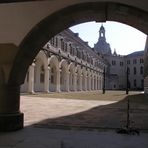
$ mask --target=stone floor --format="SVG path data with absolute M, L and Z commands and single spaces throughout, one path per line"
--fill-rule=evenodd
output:
M 137 148 L 147 148 L 148 146 L 148 133 L 140 133 L 140 135 L 126 135 L 118 134 L 114 131 L 98 131 L 87 131 L 67 130 L 59 130 L 55 129 L 41 128 L 27 127 L 20 131 L 8 133 L 0 133 L 0 148 L 132 148 L 130 147 Z
M 22 96 L 21 99 L 21 109 L 25 114 L 25 125 L 30 125 L 35 124 L 33 125 L 38 127 L 53 128 L 69 128 L 87 128 L 92 129 L 90 128 L 97 129 L 118 129 L 123 127 L 126 126 L 127 122 L 127 99 L 124 98 L 123 100 L 115 101 L 89 100 L 67 99 L 40 97 Z M 130 118 L 130 126 L 137 129 L 144 130 L 148 130 L 148 103 L 144 102 L 144 104 L 139 101 L 140 100 L 133 101 L 131 97 L 130 100 L 130 108 L 129 112 Z
M 141 104 L 141 101 L 138 100 L 138 104 L 131 101 L 130 108 L 130 114 L 131 124 L 132 128 L 138 128 L 140 131 L 140 135 L 134 134 L 136 135 L 117 134 L 116 130 L 126 125 L 126 115 L 127 100 L 125 99 L 117 101 L 83 100 L 52 98 L 46 98 L 27 96 L 21 96 L 21 110 L 25 115 L 25 128 L 19 131 L 7 133 L 0 133 L 0 148 L 120 148 L 132 148 L 130 147 L 139 148 L 148 148 L 148 117 L 147 112 L 148 107 L 147 102 Z

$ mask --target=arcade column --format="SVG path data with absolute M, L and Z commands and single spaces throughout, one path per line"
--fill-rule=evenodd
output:
M 9 82 L 8 82 L 12 66 L 18 49 L 14 44 L 9 44 L 0 44 L 0 131 L 12 131 L 20 129 L 24 128 L 23 127 L 23 113 L 20 112 L 20 85 L 14 82 L 13 83 Z
M 23 127 L 23 113 L 20 112 L 20 86 L 8 85 L 1 85 L 0 88 L 0 131 L 12 131 L 20 129 L 24 128 Z

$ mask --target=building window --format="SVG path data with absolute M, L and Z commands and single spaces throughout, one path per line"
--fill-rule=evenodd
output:
M 72 56 L 73 50 L 72 52 L 73 49 L 71 44 L 69 44 L 70 49 L 70 53 Z
M 64 42 L 62 38 L 61 41 L 61 48 L 64 52 Z
M 63 79 L 63 69 L 61 67 L 60 76 L 60 84 L 63 85 L 64 84 Z
M 54 68 L 51 68 L 51 82 L 53 85 L 54 81 Z
M 130 60 L 127 60 L 127 64 L 129 65 L 130 64 Z
M 140 63 L 144 63 L 144 61 L 141 57 L 140 62 Z
M 137 64 L 137 59 L 133 59 L 133 64 Z
M 141 66 L 140 69 L 140 73 L 142 76 L 143 72 L 143 66 Z
M 56 36 L 56 40 L 55 47 L 58 47 L 58 38 Z
M 145 80 L 141 79 L 141 87 L 143 90 L 144 86 L 144 81 Z
M 134 81 L 134 87 L 137 87 L 137 82 L 135 78 Z
M 77 47 L 76 49 L 77 53 L 77 57 L 80 58 L 80 53 Z
M 82 54 L 82 59 L 85 60 L 85 55 L 83 51 Z
M 91 63 L 93 66 L 93 59 L 91 57 Z
M 54 45 L 54 38 L 55 37 L 51 38 L 50 42 L 53 47 Z
M 134 69 L 134 75 L 136 75 L 137 71 L 135 66 Z
M 130 68 L 128 67 L 127 66 L 128 74 L 130 74 Z
M 112 63 L 112 65 L 116 65 L 116 61 L 113 60 Z
M 65 43 L 64 50 L 65 48 L 65 52 L 67 52 L 67 43 Z
M 44 83 L 44 66 L 42 64 L 40 71 L 40 83 Z
M 122 67 L 123 66 L 123 62 L 120 61 L 120 66 Z

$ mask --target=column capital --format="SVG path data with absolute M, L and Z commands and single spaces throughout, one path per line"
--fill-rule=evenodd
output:
M 34 62 L 29 66 L 35 67 L 36 64 Z

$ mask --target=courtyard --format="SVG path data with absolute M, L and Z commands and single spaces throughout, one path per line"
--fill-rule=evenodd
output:
M 143 94 L 139 92 L 130 92 L 128 96 L 124 91 L 108 91 L 104 94 L 100 91 L 94 91 L 90 92 L 81 92 L 73 93 L 75 92 L 65 93 L 51 93 L 47 94 L 41 93 L 37 93 L 33 95 L 21 95 L 21 110 L 25 115 L 25 126 L 29 126 L 32 125 L 36 127 L 48 128 L 71 129 L 82 129 L 86 130 L 95 129 L 99 130 L 104 129 L 104 130 L 109 129 L 113 129 L 118 130 L 116 129 L 124 128 L 127 124 L 127 103 L 129 98 L 129 121 L 130 119 L 129 126 L 132 128 L 137 129 L 141 131 L 148 131 L 148 104 L 147 97 Z
M 21 110 L 24 114 L 24 122 L 25 126 L 23 130 L 12 132 L 4 133 L 0 133 L 0 148 L 66 148 L 123 148 L 127 148 L 131 147 L 138 148 L 148 148 L 148 117 L 147 113 L 148 109 L 148 97 L 143 94 L 139 92 L 130 92 L 128 96 L 122 91 L 108 91 L 103 95 L 101 91 L 91 91 L 93 92 L 61 93 L 54 93 L 46 94 L 40 93 L 32 95 L 24 94 L 21 95 Z M 127 101 L 129 98 L 130 110 L 129 108 L 130 118 L 130 127 L 138 130 L 140 134 L 131 135 L 123 134 L 119 134 L 115 131 L 125 126 L 126 125 L 127 109 Z

